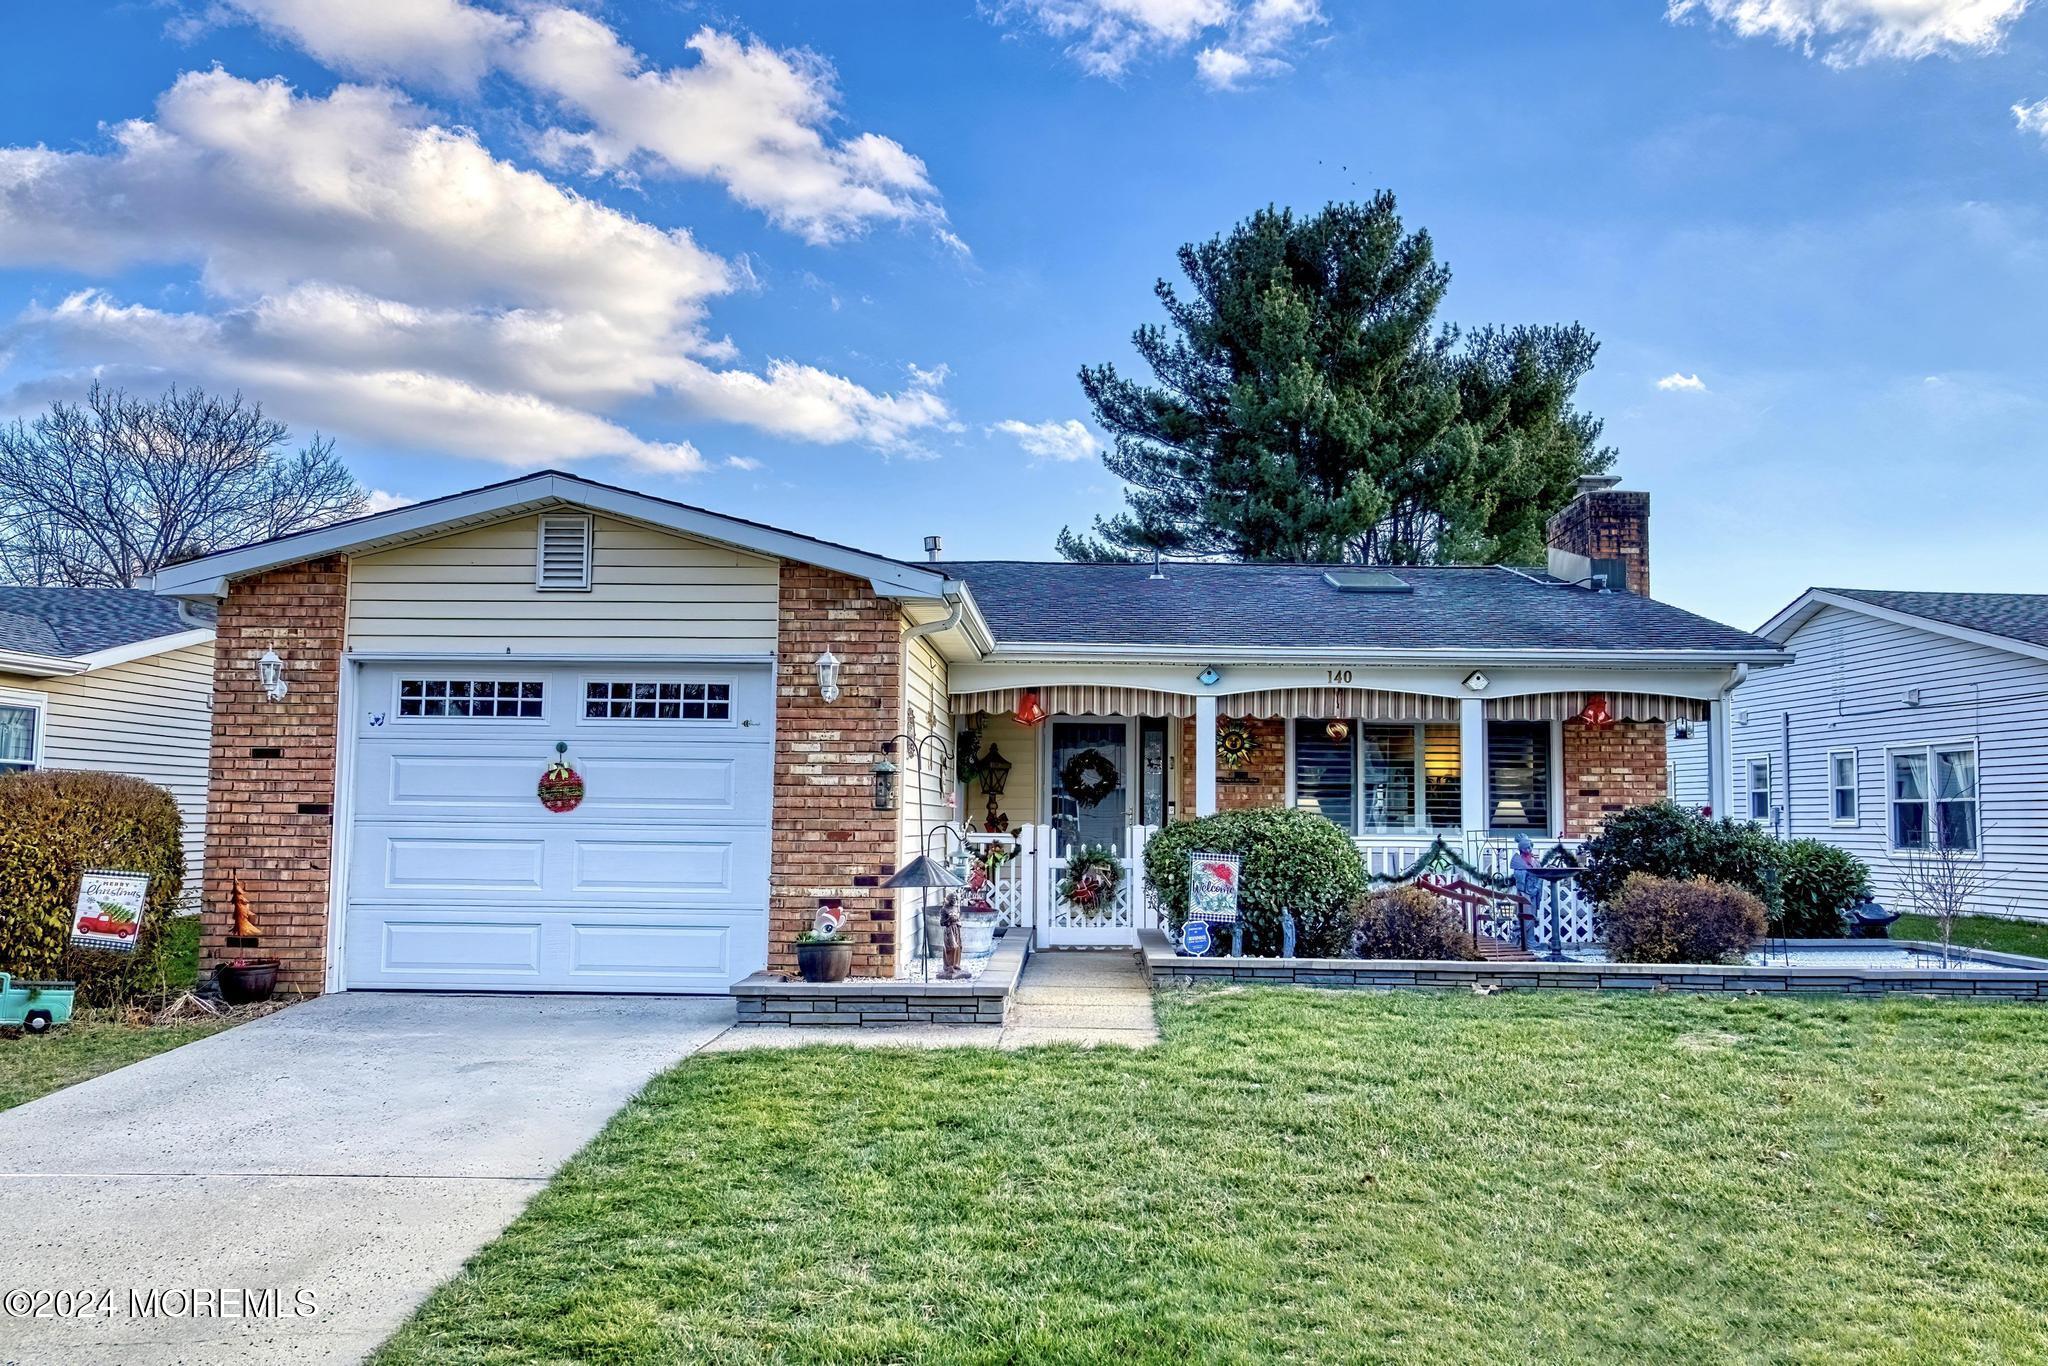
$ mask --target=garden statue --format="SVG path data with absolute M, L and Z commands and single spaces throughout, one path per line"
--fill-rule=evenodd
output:
M 943 965 L 939 976 L 941 980 L 957 980 L 972 976 L 962 967 L 963 947 L 963 921 L 957 898 L 949 895 L 944 904 L 940 918 L 943 945 L 942 954 Z
M 253 916 L 249 899 L 237 872 L 231 878 L 231 896 L 233 920 L 233 934 L 237 940 L 246 940 L 252 945 L 259 933 L 259 928 Z
M 1283 938 L 1282 957 L 1291 959 L 1296 956 L 1298 931 L 1296 919 L 1291 911 L 1283 911 L 1281 918 L 1282 940 Z

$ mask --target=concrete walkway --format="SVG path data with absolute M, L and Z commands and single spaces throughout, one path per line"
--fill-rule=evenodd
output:
M 645 1082 L 732 1025 L 730 999 L 441 996 L 352 993 L 311 1001 L 0 1113 L 0 1290 L 91 1292 L 90 1311 L 77 1318 L 0 1316 L 0 1361 L 30 1363 L 346 1362 L 360 1360 L 512 1218 Z
M 1103 1044 L 1146 1047 L 1159 1040 L 1150 987 L 1133 950 L 1049 950 L 1035 954 L 1026 964 L 1002 1043 L 1006 1048 L 1058 1043 Z

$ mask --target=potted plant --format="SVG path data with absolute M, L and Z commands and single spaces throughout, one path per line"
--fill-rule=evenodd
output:
M 268 1000 L 275 990 L 280 963 L 275 958 L 259 959 L 239 958 L 217 965 L 216 980 L 221 996 L 230 1005 L 252 1004 Z
M 850 975 L 853 938 L 840 929 L 813 928 L 800 931 L 796 938 L 798 969 L 804 981 L 812 983 L 831 983 L 843 981 Z

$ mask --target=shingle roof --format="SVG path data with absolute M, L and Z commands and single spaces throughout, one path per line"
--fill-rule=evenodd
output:
M 180 617 L 177 602 L 140 589 L 104 588 L 63 588 L 0 586 L 0 649 L 67 658 L 192 630 L 192 624 Z
M 2035 645 L 2048 646 L 2048 594 L 1900 591 L 1827 588 L 1819 591 L 1956 627 L 2000 636 Z
M 1287 564 L 1167 563 L 1164 580 L 1152 580 L 1152 566 L 1003 561 L 947 562 L 949 572 L 968 583 L 998 642 L 1358 649 L 1562 649 L 1635 651 L 1776 651 L 1772 642 L 1649 599 L 1570 586 L 1538 574 L 1497 567 L 1399 567 L 1390 571 L 1413 589 L 1408 593 L 1338 592 L 1322 576 L 1338 566 Z

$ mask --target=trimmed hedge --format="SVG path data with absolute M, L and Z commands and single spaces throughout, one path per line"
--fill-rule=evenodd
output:
M 1356 908 L 1348 950 L 1352 958 L 1463 961 L 1480 959 L 1463 919 L 1439 898 L 1417 885 L 1400 885 L 1375 890 Z
M 47 770 L 0 775 L 0 969 L 28 978 L 76 981 L 81 1005 L 117 1005 L 162 980 L 158 960 L 165 926 L 180 901 L 184 876 L 180 815 L 169 791 L 136 778 L 110 773 Z M 82 870 L 91 868 L 140 872 L 150 875 L 142 927 L 134 953 L 72 949 L 68 934 Z
M 1614 962 L 1654 964 L 1709 964 L 1733 961 L 1747 953 L 1766 932 L 1764 903 L 1745 889 L 1703 878 L 1684 881 L 1636 873 L 1627 877 L 1619 894 L 1608 906 L 1605 918 L 1608 954 Z
M 1338 957 L 1346 950 L 1351 929 L 1351 907 L 1365 895 L 1366 879 L 1362 858 L 1346 833 L 1320 814 L 1292 809 L 1259 809 L 1224 813 L 1171 823 L 1151 838 L 1145 852 L 1145 876 L 1172 932 L 1177 932 L 1187 917 L 1192 853 L 1235 853 L 1242 857 L 1239 911 L 1247 955 L 1272 957 L 1282 952 L 1281 913 L 1292 910 L 1298 926 L 1297 954 L 1309 957 Z
M 1792 937 L 1825 938 L 1844 935 L 1848 911 L 1873 894 L 1868 869 L 1862 861 L 1846 851 L 1814 839 L 1798 839 L 1786 843 L 1781 850 L 1780 907 L 1772 922 L 1772 933 Z
M 1743 888 L 1757 898 L 1773 915 L 1779 903 L 1781 844 L 1767 832 L 1751 824 L 1724 818 L 1715 821 L 1667 801 L 1623 810 L 1608 819 L 1601 833 L 1587 843 L 1582 854 L 1587 866 L 1578 880 L 1580 890 L 1596 904 L 1609 907 L 1617 900 L 1629 875 L 1637 873 L 1684 881 L 1702 877 Z

